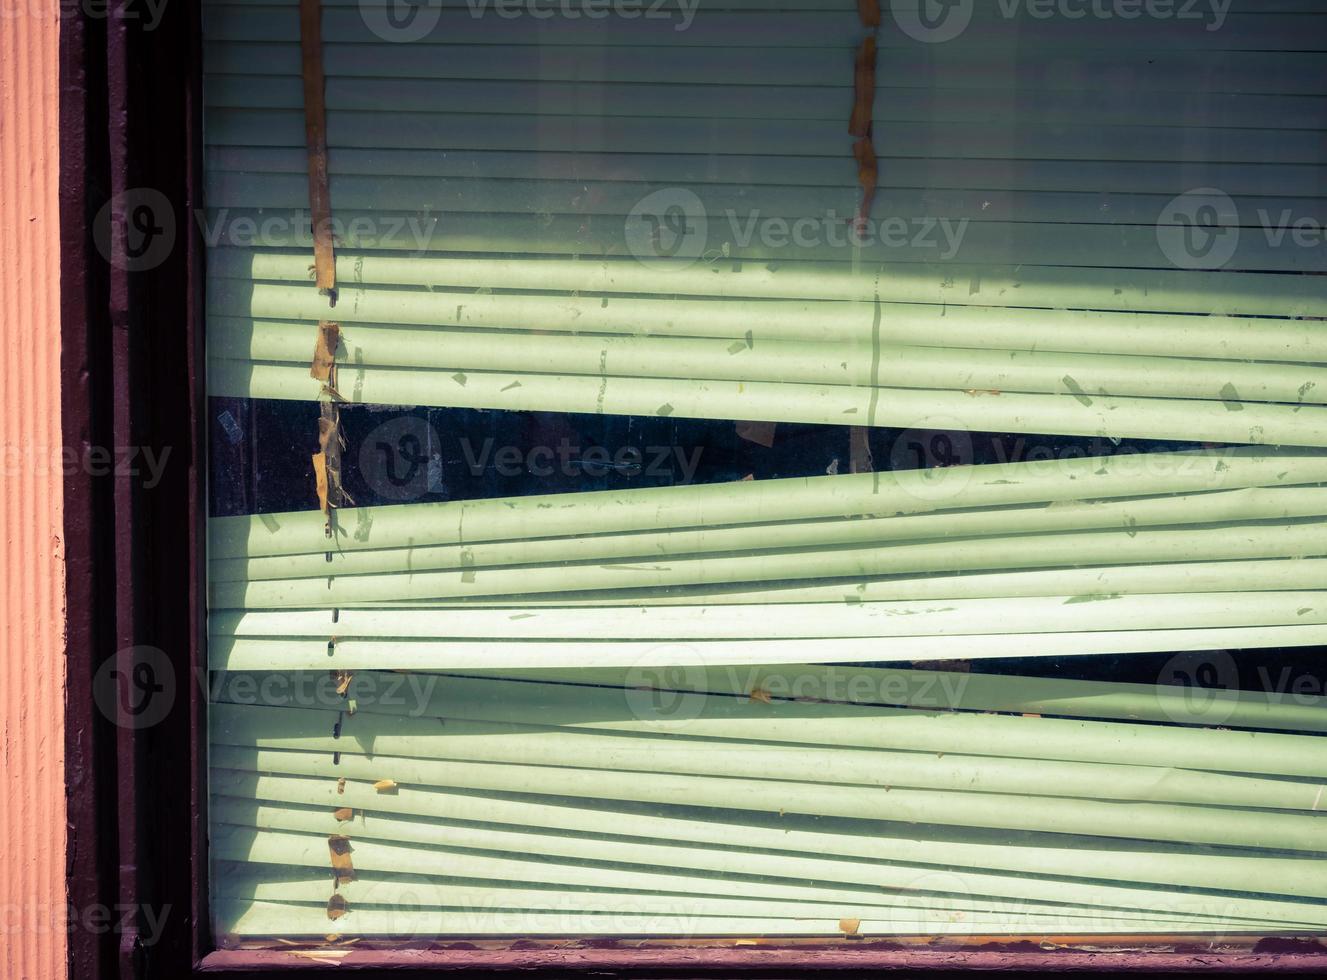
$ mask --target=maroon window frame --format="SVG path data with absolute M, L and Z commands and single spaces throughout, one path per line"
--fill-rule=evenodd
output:
M 249 977 L 394 976 L 406 971 L 489 977 L 684 977 L 833 975 L 867 977 L 888 970 L 999 970 L 1011 973 L 1128 971 L 1131 975 L 1217 972 L 1327 973 L 1327 948 L 1315 941 L 1266 941 L 1234 951 L 1126 937 L 1052 946 L 999 939 L 955 945 L 921 941 L 709 941 L 693 943 L 590 941 L 575 943 L 457 942 L 352 951 L 335 962 L 283 950 L 215 950 L 209 930 L 205 762 L 204 607 L 204 396 L 201 371 L 204 250 L 193 215 L 201 194 L 201 36 L 199 0 L 172 0 L 149 31 L 133 0 L 88 0 L 80 5 L 60 4 L 60 154 L 62 422 L 65 447 L 146 447 L 171 453 L 161 482 L 149 489 L 130 476 L 72 473 L 64 479 L 68 660 L 66 751 L 69 903 L 73 908 L 150 909 L 160 933 L 145 932 L 141 915 L 109 930 L 74 929 L 69 936 L 69 974 L 79 980 L 171 980 L 232 974 Z M 162 265 L 137 273 L 116 268 L 97 252 L 91 230 L 93 217 L 110 197 L 140 187 L 163 193 L 175 212 L 175 246 Z M 175 674 L 175 696 L 165 720 L 148 728 L 117 727 L 94 705 L 94 676 L 119 650 L 145 644 L 163 651 Z

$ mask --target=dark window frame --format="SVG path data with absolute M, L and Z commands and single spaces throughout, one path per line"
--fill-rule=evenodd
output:
M 150 907 L 165 926 L 150 946 L 136 924 L 99 932 L 75 929 L 69 936 L 69 974 L 82 980 L 172 980 L 208 976 L 388 976 L 410 971 L 486 977 L 645 976 L 784 976 L 825 972 L 864 977 L 888 970 L 999 970 L 1014 974 L 1069 971 L 1322 973 L 1327 966 L 1327 948 L 1316 942 L 1265 941 L 1236 952 L 1209 952 L 1204 941 L 1157 940 L 1154 951 L 1138 951 L 1139 938 L 1120 937 L 1132 949 L 1108 953 L 1101 938 L 1045 949 L 1025 941 L 994 939 L 955 945 L 902 941 L 621 942 L 588 940 L 571 949 L 527 941 L 436 943 L 429 947 L 350 951 L 336 966 L 283 950 L 215 950 L 209 929 L 206 792 L 206 701 L 204 645 L 205 397 L 201 372 L 204 248 L 193 214 L 202 200 L 200 0 L 175 0 L 151 32 L 138 19 L 109 16 L 95 4 L 63 5 L 60 26 L 60 155 L 62 418 L 64 444 L 80 452 L 92 446 L 144 446 L 172 453 L 164 477 L 150 490 L 130 477 L 72 473 L 64 479 L 68 660 L 66 755 L 69 902 L 74 909 Z M 162 191 L 176 214 L 176 246 L 167 260 L 152 270 L 129 272 L 113 267 L 96 251 L 91 219 L 112 195 L 143 186 Z M 161 650 L 174 668 L 176 697 L 165 721 L 147 728 L 117 727 L 94 705 L 93 676 L 119 650 L 144 644 Z M 136 9 L 133 3 L 110 2 L 111 11 Z

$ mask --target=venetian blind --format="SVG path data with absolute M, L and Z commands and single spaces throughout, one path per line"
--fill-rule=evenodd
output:
M 339 323 L 338 402 L 1132 438 L 1194 444 L 1188 451 L 694 486 L 361 507 L 307 511 L 213 518 L 209 532 L 210 779 L 214 925 L 221 938 L 663 936 L 1321 934 L 1327 925 L 1322 698 L 871 665 L 1312 647 L 1327 642 L 1326 249 L 1294 223 L 1322 216 L 1327 15 L 1310 2 L 1233 3 L 1218 30 L 1180 20 L 1036 18 L 1020 5 L 980 5 L 962 36 L 931 44 L 902 29 L 911 0 L 887 6 L 877 45 L 872 114 L 879 181 L 861 241 L 848 237 L 863 194 L 846 127 L 862 30 L 858 5 L 844 0 L 717 0 L 666 19 L 502 17 L 485 4 L 443 0 L 414 8 L 417 37 L 375 0 L 323 0 L 322 26 L 338 289 L 334 307 L 312 278 L 298 4 L 212 0 L 204 5 L 208 388 L 216 396 L 314 402 L 329 395 L 308 369 L 318 323 Z

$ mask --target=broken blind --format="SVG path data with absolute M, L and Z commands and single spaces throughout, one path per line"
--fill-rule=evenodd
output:
M 1208 21 L 1034 17 L 1029 5 L 980 5 L 957 37 L 927 40 L 933 15 L 904 0 L 883 10 L 867 101 L 857 76 L 869 3 L 724 0 L 573 19 L 560 7 L 444 1 L 414 5 L 323 0 L 320 16 L 337 286 L 334 305 L 314 281 L 298 4 L 230 1 L 204 5 L 208 384 L 212 396 L 326 404 L 331 395 L 309 369 L 319 323 L 337 323 L 335 404 L 382 404 L 1160 440 L 1166 451 L 904 471 L 334 509 L 242 514 L 210 520 L 211 843 L 215 929 L 222 942 L 393 937 L 1021 935 L 1310 935 L 1326 929 L 1323 699 L 1239 689 L 1257 651 L 1313 648 L 1327 642 L 1327 419 L 1322 230 L 1325 15 L 1311 2 L 1210 5 Z M 1228 688 L 1199 691 L 1108 676 L 1156 653 L 1174 677 Z M 849 114 L 866 104 L 876 176 L 855 156 Z M 875 664 L 986 662 L 1013 677 Z M 1074 680 L 1069 658 L 1111 658 L 1097 680 Z

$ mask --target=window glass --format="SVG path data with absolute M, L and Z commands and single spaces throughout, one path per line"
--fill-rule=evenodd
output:
M 1327 641 L 1327 259 L 1323 229 L 1326 14 L 1304 4 L 784 0 L 209 0 L 204 6 L 209 474 L 210 853 L 213 926 L 221 945 L 454 939 L 1004 937 L 1202 936 L 1220 943 L 1322 933 L 1327 925 L 1323 646 Z

